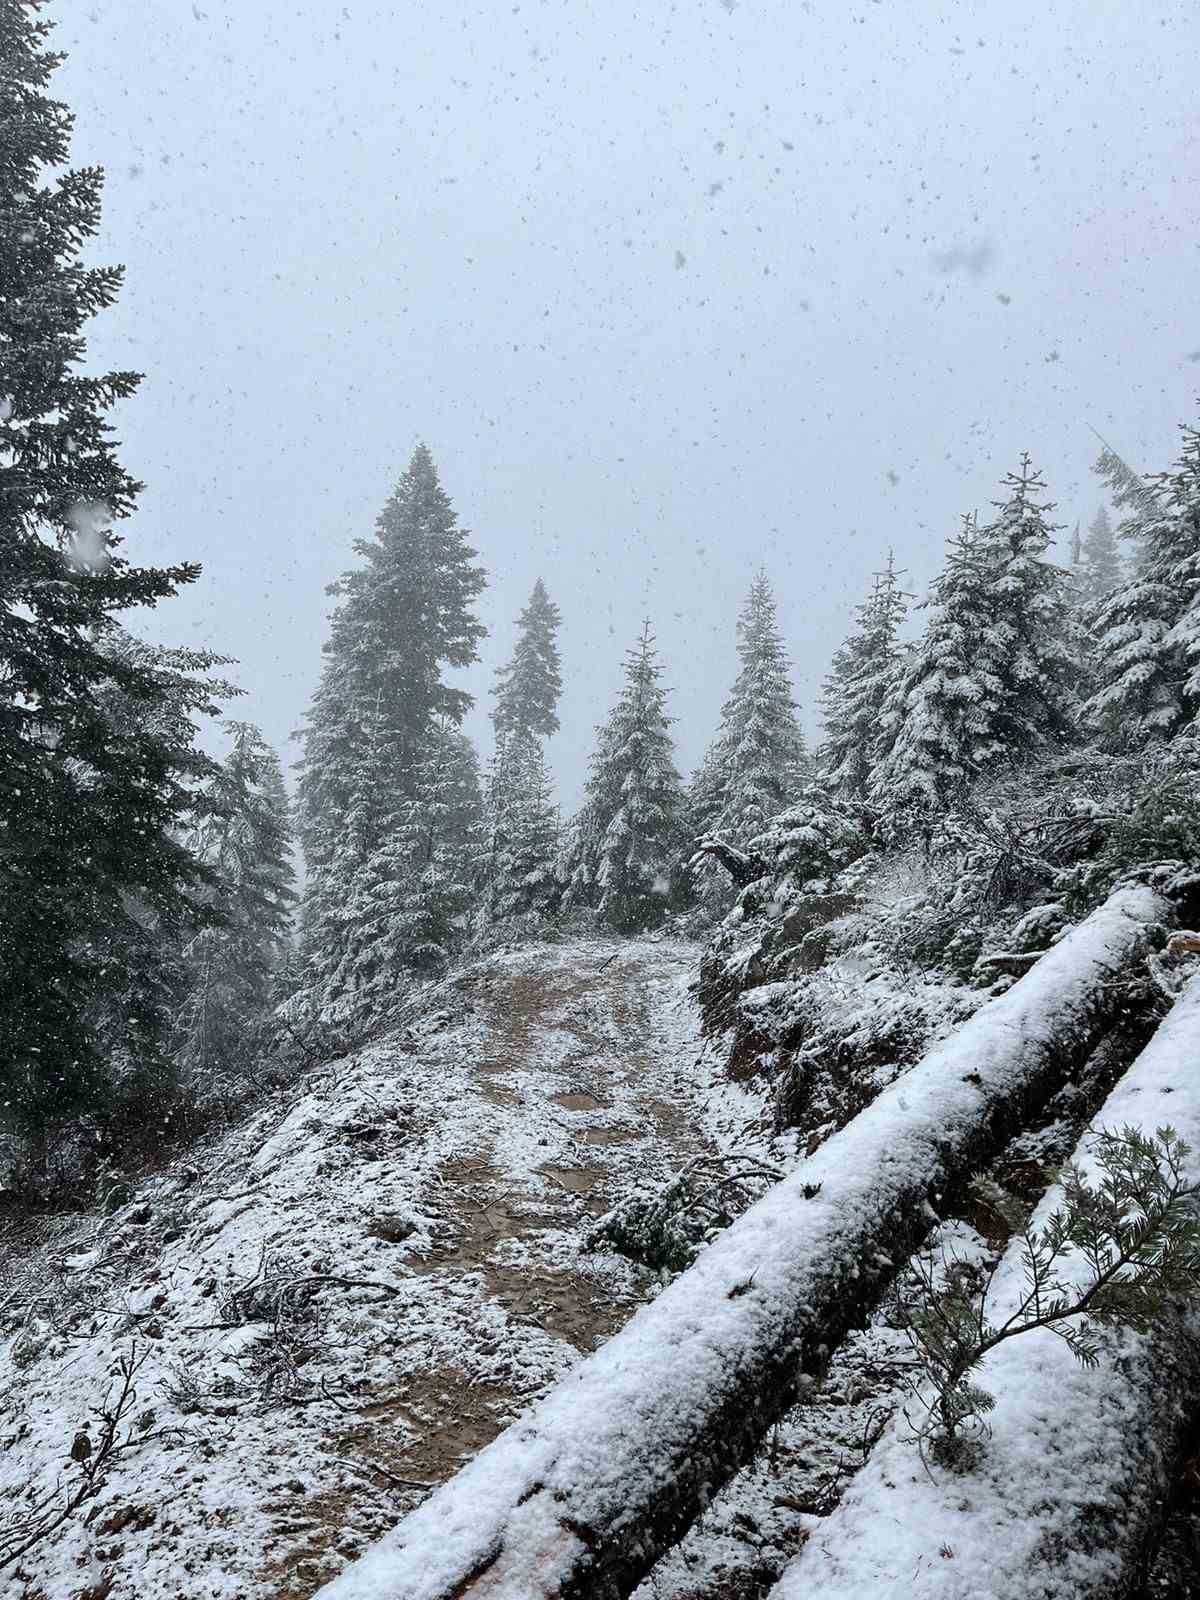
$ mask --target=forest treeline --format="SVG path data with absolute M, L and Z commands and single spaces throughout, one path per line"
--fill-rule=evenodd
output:
M 143 642 L 125 620 L 162 605 L 155 633 L 169 635 L 169 600 L 201 575 L 194 562 L 153 569 L 134 563 L 120 535 L 141 489 L 121 462 L 109 415 L 138 385 L 136 373 L 86 373 L 85 328 L 120 290 L 121 270 L 84 264 L 83 250 L 99 229 L 102 171 L 67 166 L 71 115 L 49 92 L 57 57 L 35 6 L 0 0 L 0 112 L 6 156 L 0 174 L 0 674 L 0 1128 L 31 1172 L 72 1171 L 192 1127 L 296 1061 L 364 1035 L 394 1016 L 421 980 L 490 938 L 551 932 L 573 917 L 632 934 L 683 916 L 693 932 L 723 924 L 713 948 L 762 976 L 779 952 L 786 907 L 807 885 L 918 847 L 925 861 L 958 862 L 895 949 L 971 976 L 999 904 L 1025 918 L 1044 887 L 1055 907 L 1020 937 L 1036 949 L 1132 861 L 1193 862 L 1193 737 L 1200 698 L 1200 431 L 1186 426 L 1175 466 L 1143 476 L 1106 449 L 1098 468 L 1118 522 L 1103 509 L 1060 566 L 1047 487 L 1027 456 L 1002 483 L 995 506 L 954 530 L 930 594 L 914 607 L 888 557 L 824 683 L 820 748 L 806 751 L 768 574 L 750 575 L 735 631 L 739 666 L 699 769 L 686 782 L 675 764 L 668 679 L 649 621 L 633 629 L 618 697 L 597 733 L 582 807 L 561 816 L 548 757 L 564 677 L 553 589 L 539 580 L 516 622 L 516 645 L 491 690 L 495 750 L 485 769 L 461 725 L 472 702 L 458 675 L 478 659 L 484 570 L 422 443 L 337 584 L 320 679 L 302 729 L 294 802 L 289 801 L 279 758 L 253 726 L 228 715 L 240 692 L 216 654 Z M 977 904 L 964 900 L 980 850 L 970 831 L 999 784 L 1052 819 L 1067 843 L 1010 848 Z M 1077 875 L 1071 891 L 1038 880 L 1049 859 Z M 221 717 L 226 753 L 207 755 L 199 730 Z M 755 918 L 771 930 L 746 941 Z

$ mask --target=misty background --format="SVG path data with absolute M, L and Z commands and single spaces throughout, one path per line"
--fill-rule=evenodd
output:
M 759 563 L 773 578 L 809 738 L 821 679 L 889 545 L 921 594 L 963 512 L 989 503 L 1023 448 L 1031 451 L 1068 528 L 1100 504 L 1095 427 L 1137 468 L 1165 467 L 1200 386 L 1195 73 L 1200 27 L 1191 4 L 1013 0 L 1007 5 L 776 0 L 390 5 L 379 0 L 97 1 L 55 6 L 56 46 L 72 55 L 52 87 L 78 113 L 72 161 L 107 167 L 105 228 L 94 257 L 127 264 L 125 290 L 92 331 L 89 362 L 144 370 L 141 393 L 118 413 L 123 460 L 148 486 L 124 535 L 137 562 L 202 561 L 203 579 L 171 606 L 164 635 L 235 656 L 246 695 L 231 713 L 258 722 L 286 760 L 320 668 L 331 581 L 346 567 L 422 437 L 488 571 L 483 660 L 467 677 L 478 701 L 467 726 L 488 756 L 491 672 L 512 650 L 515 617 L 539 573 L 564 614 L 562 730 L 549 747 L 568 810 L 578 801 L 595 724 L 611 705 L 624 652 L 649 614 L 668 670 L 682 768 L 698 762 L 735 671 L 734 614 Z

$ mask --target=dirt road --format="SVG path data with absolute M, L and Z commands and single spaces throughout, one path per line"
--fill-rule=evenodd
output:
M 265 1107 L 243 1127 L 171 1167 L 114 1216 L 66 1219 L 52 1230 L 57 1288 L 32 1315 L 32 1360 L 10 1343 L 0 1357 L 0 1495 L 52 1487 L 68 1466 L 73 1437 L 108 1393 L 121 1356 L 138 1360 L 132 1442 L 114 1461 L 87 1521 L 77 1515 L 0 1577 L 0 1595 L 29 1600 L 170 1600 L 182 1591 L 213 1600 L 303 1600 L 623 1321 L 654 1287 L 652 1277 L 617 1257 L 582 1250 L 585 1226 L 608 1207 L 629 1175 L 666 1175 L 707 1143 L 706 1107 L 696 1075 L 696 1022 L 688 991 L 696 951 L 673 942 L 595 940 L 495 955 L 446 988 L 413 1028 L 328 1067 L 290 1104 Z M 10 1274 L 29 1268 L 10 1255 Z

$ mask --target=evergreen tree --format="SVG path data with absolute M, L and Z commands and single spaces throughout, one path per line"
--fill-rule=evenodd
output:
M 196 1079 L 243 1063 L 257 1029 L 279 997 L 280 979 L 289 951 L 289 930 L 295 894 L 291 861 L 289 808 L 278 759 L 257 728 L 245 722 L 229 722 L 232 748 L 211 784 L 212 810 L 197 828 L 192 844 L 216 880 L 209 894 L 221 917 L 218 923 L 201 929 L 182 949 L 184 974 L 175 1041 L 178 1063 Z
M 343 983 L 360 990 L 365 973 L 379 974 L 387 964 L 386 951 L 369 949 L 389 920 L 379 914 L 379 899 L 400 892 L 386 875 L 409 854 L 395 836 L 397 828 L 411 832 L 421 805 L 437 803 L 424 787 L 431 771 L 430 741 L 436 731 L 456 728 L 471 703 L 471 695 L 446 681 L 445 671 L 473 663 L 484 630 L 470 608 L 485 581 L 425 446 L 420 445 L 378 520 L 374 539 L 355 543 L 363 564 L 331 587 L 340 602 L 332 617 L 326 662 L 305 729 L 298 795 L 300 834 L 308 867 L 302 933 L 309 989 L 322 999 L 334 999 Z
M 924 637 L 901 673 L 885 718 L 892 744 L 876 772 L 872 795 L 887 808 L 941 809 L 961 789 L 989 769 L 1054 745 L 1070 734 L 1080 667 L 1078 643 L 1070 617 L 1067 574 L 1044 559 L 1053 531 L 1044 516 L 1053 507 L 1034 498 L 1045 487 L 1025 456 L 1018 472 L 1006 476 L 1007 499 L 997 503 L 997 518 L 980 530 L 968 518 L 933 589 L 934 614 Z
M 599 729 L 583 808 L 573 833 L 572 856 L 568 863 L 569 899 L 594 906 L 619 931 L 635 931 L 658 925 L 681 894 L 680 855 L 685 798 L 674 762 L 662 672 L 647 621 L 637 646 L 626 654 L 624 687 L 608 720 Z
M 1200 702 L 1200 430 L 1185 425 L 1182 452 L 1172 471 L 1152 478 L 1126 497 L 1134 509 L 1120 531 L 1140 543 L 1140 558 L 1129 578 L 1099 602 L 1090 618 L 1097 642 L 1094 671 L 1098 686 L 1084 709 L 1088 723 L 1114 745 L 1138 745 L 1168 737 L 1194 722 Z
M 413 795 L 402 796 L 386 820 L 380 843 L 366 856 L 349 884 L 352 919 L 334 991 L 344 994 L 358 1011 L 368 1013 L 384 1010 L 404 971 L 434 971 L 442 965 L 459 939 L 472 905 L 481 849 L 482 805 L 477 757 L 470 741 L 446 719 L 441 717 L 429 729 L 418 753 Z
M 542 580 L 538 577 L 528 604 L 520 613 L 518 641 L 510 662 L 496 672 L 497 682 L 492 691 L 496 699 L 493 720 L 497 736 L 515 732 L 547 738 L 559 729 L 556 708 L 561 692 L 560 657 L 555 638 L 561 619 L 560 611 L 549 599 Z
M 163 785 L 186 783 L 179 791 L 181 843 L 203 873 L 189 893 L 164 902 L 129 887 L 111 907 L 103 927 L 88 936 L 92 956 L 102 965 L 104 981 L 91 996 L 84 1016 L 89 1034 L 106 1064 L 113 1111 L 121 1104 L 167 1107 L 176 1083 L 176 1068 L 169 1049 L 182 981 L 181 950 L 188 939 L 218 918 L 212 874 L 196 847 L 198 831 L 220 813 L 219 767 L 206 758 L 192 765 L 197 716 L 216 709 L 216 702 L 242 692 L 210 674 L 228 661 L 211 653 L 146 644 L 114 625 L 102 638 L 101 651 L 122 674 L 94 687 L 96 704 L 103 712 L 110 740 L 124 741 L 136 734 L 154 737 L 163 749 L 180 752 L 178 769 Z M 121 680 L 131 668 L 153 675 L 160 692 L 154 705 L 131 693 Z
M 997 754 L 991 732 L 1002 686 L 994 650 L 983 651 L 989 636 L 990 609 L 986 573 L 974 518 L 966 516 L 960 533 L 950 542 L 944 568 L 935 581 L 927 605 L 934 609 L 924 635 L 895 681 L 881 722 L 887 745 L 870 779 L 870 796 L 887 811 L 932 811 L 945 806 L 953 793 L 968 784 L 983 763 Z
M 556 861 L 559 845 L 558 814 L 540 740 L 523 731 L 500 736 L 489 777 L 487 804 L 488 861 L 486 871 L 489 915 L 496 920 L 545 910 L 557 894 Z
M 865 799 L 871 787 L 873 776 L 887 743 L 886 713 L 902 661 L 897 635 L 906 613 L 906 598 L 901 591 L 891 552 L 884 572 L 876 574 L 870 598 L 858 608 L 858 627 L 836 653 L 823 693 L 824 744 L 821 753 L 824 781 L 830 793 L 851 803 Z
M 193 563 L 158 569 L 136 567 L 125 555 L 115 526 L 132 511 L 139 486 L 120 464 L 107 415 L 113 404 L 132 395 L 139 379 L 130 372 L 85 375 L 85 327 L 119 292 L 121 269 L 81 264 L 80 251 L 99 228 L 102 173 L 97 167 L 54 173 L 67 162 L 72 117 L 45 89 L 61 58 L 46 47 L 50 26 L 23 0 L 0 0 L 0 423 L 0 1119 L 34 1133 L 83 1109 L 102 1109 L 113 1093 L 113 1070 L 90 1021 L 112 990 L 103 943 L 136 902 L 150 919 L 182 917 L 204 872 L 178 838 L 210 763 L 197 751 L 190 722 L 177 742 L 161 737 L 155 719 L 173 687 L 151 661 L 107 646 L 120 611 L 169 597 L 200 573 Z M 141 705 L 143 716 L 114 731 L 104 699 L 111 688 Z M 201 691 L 194 709 L 210 710 Z
M 790 681 L 790 664 L 776 620 L 775 600 L 765 573 L 758 572 L 737 620 L 737 649 L 741 667 L 723 709 L 718 732 L 694 778 L 690 796 L 690 825 L 697 836 L 715 835 L 742 843 L 757 835 L 790 800 L 803 772 L 805 753 Z
M 1121 560 L 1115 533 L 1106 508 L 1100 506 L 1080 550 L 1080 556 L 1077 564 L 1079 592 L 1084 605 L 1093 605 L 1118 586 L 1121 576 Z

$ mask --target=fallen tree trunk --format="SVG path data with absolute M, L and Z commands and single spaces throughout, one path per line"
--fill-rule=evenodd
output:
M 864 1596 L 930 1600 L 965 1600 L 986 1590 L 989 1600 L 1118 1600 L 1140 1585 L 1145 1552 L 1161 1525 L 1167 1490 L 1200 1389 L 1200 1318 L 1195 1307 L 1169 1319 L 1155 1336 L 1111 1337 L 1097 1366 L 1085 1370 L 1060 1338 L 1047 1328 L 1024 1332 L 990 1351 L 970 1378 L 995 1397 L 980 1462 L 970 1471 L 925 1466 L 906 1420 L 895 1420 L 841 1502 L 772 1591 L 770 1600 L 860 1600 Z M 1200 1042 L 1200 979 L 1195 979 L 1106 1102 L 1092 1127 L 1117 1133 L 1131 1125 L 1150 1137 L 1167 1123 L 1193 1148 L 1182 1173 L 1187 1182 L 1200 1182 L 1200 1084 L 1195 1071 Z M 987 1322 L 998 1328 L 1020 1307 L 1028 1289 L 1020 1237 L 1009 1247 L 987 1294 Z M 1093 1281 L 1088 1264 L 1077 1253 L 1061 1277 L 1078 1289 Z M 1032 1223 L 1040 1228 L 1065 1196 L 1056 1184 L 1039 1205 Z M 1093 1139 L 1089 1134 L 1076 1150 L 1075 1162 L 1094 1174 Z
M 1005 995 L 987 1005 L 742 1216 L 651 1304 L 347 1571 L 320 1591 L 323 1600 L 612 1600 L 626 1595 L 756 1448 L 773 1422 L 820 1378 L 837 1343 L 870 1312 L 898 1267 L 923 1239 L 935 1215 L 930 1204 L 985 1163 L 1087 1056 L 1103 1033 L 1118 999 L 1111 983 L 1146 945 L 1149 924 L 1169 919 L 1169 904 L 1146 888 L 1120 891 L 1054 948 Z

